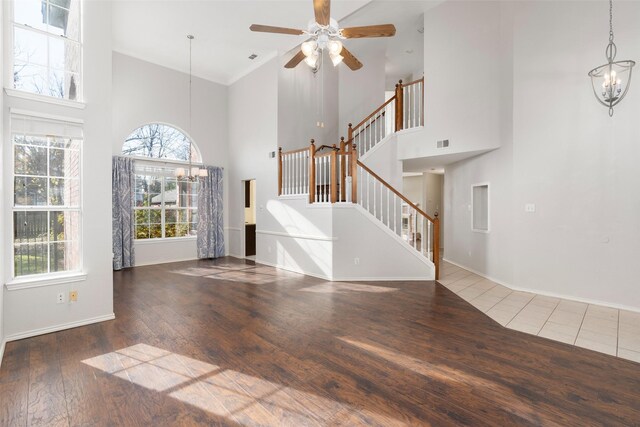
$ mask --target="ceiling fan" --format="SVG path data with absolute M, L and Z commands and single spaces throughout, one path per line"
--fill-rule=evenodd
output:
M 284 68 L 294 68 L 303 60 L 312 68 L 317 68 L 319 59 L 326 48 L 335 67 L 342 61 L 352 70 L 359 70 L 363 65 L 343 44 L 341 40 L 355 38 L 380 37 L 390 37 L 395 35 L 396 30 L 394 25 L 388 24 L 343 28 L 339 28 L 337 21 L 330 17 L 330 0 L 313 0 L 315 16 L 315 22 L 310 22 L 307 30 L 303 30 L 254 24 L 250 26 L 250 31 L 296 35 L 307 35 L 311 37 L 301 45 L 301 50 L 286 64 Z

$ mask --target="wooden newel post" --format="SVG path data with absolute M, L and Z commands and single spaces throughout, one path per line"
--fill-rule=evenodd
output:
M 349 143 L 353 143 L 353 132 L 352 123 L 349 123 L 348 126 L 348 137 L 347 142 Z
M 350 157 L 351 163 L 350 167 L 351 171 L 351 187 L 352 185 L 351 194 L 351 199 L 352 203 L 357 203 L 357 165 L 358 155 L 356 145 L 352 143 L 351 148 L 351 155 Z
M 278 152 L 278 196 L 282 195 L 282 177 L 283 173 L 282 168 L 282 147 L 279 147 Z
M 337 148 L 335 144 L 333 144 L 333 148 L 335 148 L 331 151 L 330 158 L 331 165 L 330 174 L 330 191 L 331 203 L 337 203 L 337 191 L 338 183 L 337 170 L 338 172 L 337 165 L 337 153 L 336 148 Z
M 315 177 L 316 179 L 315 160 L 315 156 L 316 148 L 314 144 L 314 139 L 311 139 L 311 142 L 309 150 L 309 163 L 310 161 L 309 168 L 309 203 L 314 203 L 315 199 L 316 188 Z
M 347 158 L 346 144 L 343 137 L 341 137 L 340 142 L 340 149 L 339 153 L 340 159 L 340 184 L 339 188 L 340 192 L 340 202 L 346 202 L 346 177 L 347 167 L 346 162 Z
M 435 279 L 439 281 L 440 273 L 440 261 L 439 250 L 440 242 L 439 244 L 440 238 L 440 222 L 438 216 L 438 212 L 435 212 L 434 217 L 434 223 L 433 246 L 433 260 L 435 267 Z
M 404 121 L 403 118 L 403 89 L 402 80 L 399 80 L 399 84 L 396 84 L 395 94 L 396 98 L 395 111 L 395 132 L 402 130 Z

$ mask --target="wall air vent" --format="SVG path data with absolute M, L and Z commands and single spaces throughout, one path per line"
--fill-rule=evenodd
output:
M 258 55 L 254 54 L 252 54 L 248 57 L 250 60 L 255 60 L 253 59 L 257 58 Z
M 449 140 L 447 139 L 443 140 L 438 140 L 437 143 L 436 148 L 440 149 L 441 148 L 445 148 L 449 147 Z

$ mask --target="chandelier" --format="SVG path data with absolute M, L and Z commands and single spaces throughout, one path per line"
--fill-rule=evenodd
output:
M 334 66 L 340 64 L 344 58 L 341 54 L 343 46 L 340 40 L 345 38 L 342 34 L 335 19 L 330 19 L 329 25 L 324 26 L 314 22 L 310 22 L 308 30 L 304 33 L 311 36 L 311 39 L 301 44 L 301 49 L 305 57 L 305 63 L 309 66 L 314 69 L 318 67 L 318 62 L 325 48 L 328 50 L 330 58 Z
M 189 137 L 189 143 L 188 160 L 189 162 L 187 171 L 182 167 L 176 168 L 174 174 L 179 179 L 186 179 L 193 182 L 199 178 L 208 176 L 208 172 L 206 168 L 201 168 L 192 164 L 192 142 Z M 187 35 L 189 42 L 189 133 L 191 133 L 192 123 L 192 41 L 195 37 L 192 35 Z
M 591 70 L 588 74 L 591 78 L 592 87 L 597 100 L 603 105 L 609 108 L 609 116 L 613 116 L 613 107 L 619 103 L 626 95 L 630 87 L 632 71 L 635 62 L 631 60 L 615 61 L 617 52 L 617 48 L 614 42 L 614 35 L 612 21 L 612 0 L 609 0 L 609 42 L 605 51 L 607 63 Z

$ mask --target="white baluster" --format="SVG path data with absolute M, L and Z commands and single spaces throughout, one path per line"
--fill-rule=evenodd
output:
M 425 244 L 426 238 L 424 226 L 424 218 L 421 214 L 420 216 L 421 230 L 421 254 L 425 255 Z
M 391 224 L 389 220 L 390 218 L 390 195 L 391 193 L 388 187 L 387 190 L 387 224 L 390 228 Z

